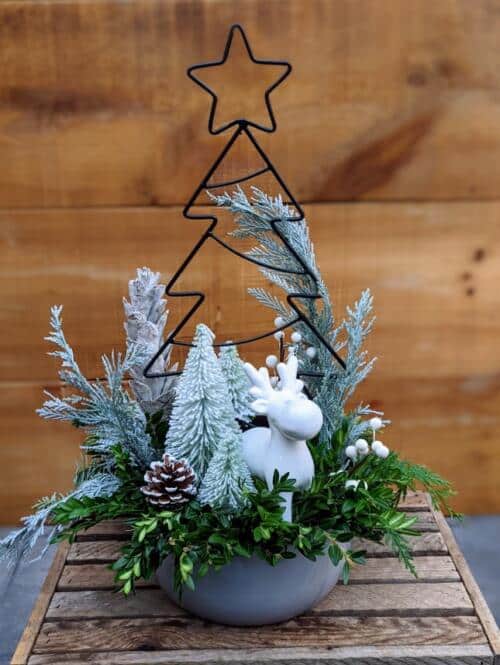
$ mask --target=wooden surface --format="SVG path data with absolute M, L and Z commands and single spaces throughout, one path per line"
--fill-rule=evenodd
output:
M 20 207 L 183 204 L 193 192 L 193 178 L 200 177 L 227 139 L 224 135 L 214 138 L 205 132 L 209 99 L 186 78 L 185 69 L 193 63 L 219 58 L 231 23 L 240 22 L 246 29 L 257 57 L 288 59 L 293 65 L 293 75 L 273 96 L 279 132 L 262 139 L 296 194 L 302 201 L 368 199 L 412 200 L 497 198 L 499 187 L 500 121 L 498 91 L 500 79 L 498 40 L 500 19 L 496 3 L 489 0 L 387 1 L 351 0 L 250 0 L 205 2 L 198 0 L 88 0 L 84 2 L 12 1 L 1 3 L 2 80 L 0 95 L 0 167 L 3 175 L 0 196 L 5 206 Z M 246 79 L 237 85 L 232 96 L 250 96 L 260 81 Z
M 323 663 L 354 665 L 382 663 L 405 665 L 486 665 L 494 663 L 494 653 L 498 652 L 498 632 L 485 603 L 442 516 L 422 504 L 423 495 L 411 495 L 403 508 L 418 515 L 420 525 L 430 528 L 422 533 L 422 545 L 414 547 L 419 579 L 410 578 L 387 549 L 376 557 L 369 549 L 367 565 L 356 568 L 349 586 L 338 585 L 329 596 L 307 614 L 279 625 L 251 628 L 224 627 L 194 618 L 171 603 L 153 581 L 138 589 L 136 595 L 127 599 L 113 591 L 112 575 L 105 564 L 116 557 L 116 548 L 126 537 L 124 526 L 107 523 L 86 533 L 68 550 L 61 550 L 13 660 L 15 664 L 89 663 L 105 665 L 187 663 L 263 663 L 312 665 Z M 428 548 L 426 537 L 441 537 L 442 550 Z M 79 546 L 94 554 L 83 559 L 74 554 Z
M 209 98 L 184 75 L 188 64 L 220 56 L 229 25 L 237 19 L 245 26 L 257 57 L 288 58 L 294 74 L 272 96 L 279 132 L 259 138 L 295 196 L 305 203 L 319 262 L 339 314 L 369 285 L 374 291 L 377 320 L 369 349 L 379 357 L 378 367 L 356 397 L 384 410 L 394 424 L 386 435 L 388 445 L 450 477 L 460 491 L 454 507 L 469 513 L 500 512 L 499 474 L 500 357 L 497 350 L 500 327 L 497 286 L 500 276 L 500 112 L 500 10 L 492 0 L 405 1 L 299 0 L 85 0 L 12 0 L 0 3 L 2 77 L 0 81 L 0 227 L 2 307 L 0 311 L 0 522 L 11 523 L 27 512 L 37 497 L 70 487 L 81 435 L 67 427 L 41 422 L 34 414 L 45 388 L 56 389 L 56 363 L 46 355 L 48 307 L 63 302 L 67 332 L 85 372 L 98 376 L 100 354 L 123 345 L 121 298 L 137 266 L 149 265 L 168 279 L 192 245 L 198 230 L 181 219 L 181 208 L 228 138 L 209 136 L 206 130 Z M 267 326 L 272 317 L 244 295 L 246 286 L 258 283 L 255 271 L 209 245 L 191 273 L 189 286 L 203 285 L 209 293 L 202 318 L 225 339 Z M 259 112 L 259 78 L 238 82 L 226 95 L 232 99 L 248 98 L 252 112 Z M 251 158 L 243 149 L 234 156 L 233 171 L 248 171 Z M 270 349 L 264 343 L 247 356 L 258 363 Z M 181 316 L 187 303 L 170 303 L 173 322 Z M 20 487 L 11 468 L 22 468 L 24 481 Z
M 356 396 L 385 411 L 393 423 L 385 434 L 386 443 L 408 457 L 431 466 L 454 482 L 460 492 L 455 505 L 467 513 L 500 511 L 500 458 L 495 441 L 500 425 L 500 384 L 495 369 L 500 322 L 495 285 L 500 281 L 500 207 L 499 203 L 399 204 L 366 203 L 361 205 L 317 204 L 306 207 L 320 265 L 340 311 L 369 284 L 373 290 L 378 318 L 369 350 L 379 358 L 376 369 Z M 0 220 L 7 238 L 0 278 L 7 305 L 0 310 L 0 364 L 4 380 L 0 385 L 0 470 L 22 465 L 26 481 L 20 486 L 14 474 L 3 473 L 0 488 L 0 521 L 8 522 L 25 513 L 37 497 L 69 486 L 82 434 L 68 426 L 40 421 L 34 412 L 41 403 L 44 389 L 55 389 L 56 362 L 45 354 L 49 347 L 43 338 L 47 331 L 49 304 L 65 302 L 64 319 L 68 338 L 76 350 L 83 370 L 89 376 L 100 375 L 99 355 L 123 344 L 121 299 L 136 266 L 146 264 L 166 273 L 182 259 L 196 235 L 188 221 L 179 234 L 180 208 L 147 209 L 0 211 Z M 244 296 L 244 286 L 255 277 L 252 268 L 240 261 L 213 262 L 205 255 L 192 275 L 191 286 L 206 282 L 208 295 L 205 314 L 219 334 L 231 339 L 244 328 L 248 315 L 256 328 L 270 324 L 271 315 Z M 259 363 L 270 346 L 247 352 L 249 359 Z M 172 306 L 172 322 L 184 312 L 184 302 Z M 480 249 L 485 257 L 477 261 Z M 40 456 L 40 450 L 54 453 Z

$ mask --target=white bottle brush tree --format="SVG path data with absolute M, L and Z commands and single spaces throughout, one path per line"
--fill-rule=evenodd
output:
M 229 510 L 235 510 L 244 504 L 243 488 L 253 489 L 249 471 L 241 456 L 241 433 L 236 421 L 236 415 L 230 398 L 228 386 L 213 347 L 214 335 L 206 325 L 198 324 L 193 341 L 194 345 L 188 354 L 183 373 L 178 382 L 177 391 L 165 444 L 166 451 L 176 459 L 185 459 L 194 470 L 201 483 L 199 498 L 201 502 Z
M 237 418 L 241 421 L 247 423 L 255 415 L 250 406 L 252 399 L 249 392 L 251 386 L 242 361 L 241 362 L 236 345 L 222 347 L 219 354 L 219 360 L 220 366 L 227 383 L 233 407 Z
M 250 491 L 255 491 L 249 468 L 242 457 L 241 438 L 241 432 L 236 422 L 233 419 L 233 423 L 228 423 L 227 431 L 218 443 L 215 451 L 211 459 L 201 486 L 198 498 L 200 503 L 210 505 L 213 509 L 229 512 L 237 512 L 243 508 L 246 502 L 246 498 L 243 490 Z

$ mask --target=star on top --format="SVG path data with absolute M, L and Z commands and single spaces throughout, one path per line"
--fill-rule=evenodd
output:
M 251 126 L 265 132 L 275 132 L 276 124 L 269 97 L 271 92 L 288 76 L 291 70 L 291 65 L 284 61 L 262 60 L 255 58 L 243 29 L 240 25 L 236 24 L 231 27 L 221 61 L 209 62 L 191 66 L 187 72 L 191 79 L 211 95 L 212 101 L 208 126 L 211 134 L 218 134 L 235 125 L 244 126 Z M 245 67 L 253 69 L 252 76 L 261 79 L 260 72 L 256 67 L 265 67 L 266 81 L 272 77 L 272 81 L 263 91 L 263 99 L 270 123 L 268 125 L 253 121 L 246 117 L 240 117 L 228 120 L 217 126 L 217 117 L 221 115 L 221 110 L 224 106 L 224 100 L 209 85 L 210 78 L 215 69 L 224 65 L 234 75 L 236 74 L 235 61 L 243 54 L 249 59 L 245 63 Z

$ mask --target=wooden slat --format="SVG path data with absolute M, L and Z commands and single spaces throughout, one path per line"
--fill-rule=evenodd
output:
M 107 540 L 111 539 L 120 540 L 126 540 L 130 538 L 131 530 L 130 526 L 121 520 L 110 520 L 101 522 L 81 532 L 77 536 L 77 541 L 86 541 Z M 428 518 L 422 518 L 425 519 L 430 519 L 435 526 L 435 522 L 429 512 Z
M 452 582 L 460 579 L 451 558 L 446 556 L 420 556 L 414 559 L 418 574 L 417 579 L 405 568 L 398 559 L 389 557 L 379 558 L 368 558 L 366 564 L 353 567 L 350 578 L 350 584 L 372 584 L 388 582 L 396 583 L 417 582 Z M 57 587 L 58 591 L 66 591 L 92 589 L 97 590 L 115 588 L 114 577 L 114 572 L 108 569 L 105 564 L 81 564 L 79 565 L 66 565 L 63 571 Z M 140 581 L 138 586 L 156 586 L 154 579 L 149 581 Z
M 120 550 L 123 545 L 123 541 L 109 540 L 110 541 L 76 542 L 71 545 L 68 555 L 68 563 L 72 564 L 85 563 L 104 563 L 116 560 L 120 554 Z M 434 532 L 424 533 L 420 536 L 409 538 L 411 550 L 415 555 L 438 554 L 447 554 L 447 549 L 440 534 Z M 368 556 L 392 556 L 392 551 L 388 546 L 368 541 L 361 541 L 355 540 L 352 546 L 358 549 L 365 549 Z
M 410 583 L 402 585 L 382 584 L 372 584 L 349 586 L 337 585 L 328 597 L 313 609 L 312 614 L 339 616 L 449 616 L 474 615 L 473 606 L 462 584 L 454 581 L 454 583 Z M 164 617 L 181 616 L 185 613 L 170 602 L 161 589 L 138 589 L 135 595 L 126 600 L 114 591 L 97 591 L 93 590 L 55 593 L 46 614 L 46 619 L 52 621 L 76 619 Z
M 349 584 L 357 584 L 390 582 L 394 584 L 410 582 L 452 582 L 460 579 L 452 560 L 447 556 L 416 556 L 414 562 L 418 576 L 416 580 L 411 572 L 406 569 L 396 557 L 368 558 L 365 564 L 355 566 L 351 572 Z
M 56 592 L 46 613 L 46 620 L 51 621 L 73 619 L 120 618 L 169 617 L 182 616 L 187 614 L 177 606 L 169 601 L 162 589 L 138 589 L 136 593 L 125 599 L 122 594 L 107 590 L 92 590 L 68 592 Z
M 415 511 L 408 511 L 408 517 L 416 518 L 416 522 L 412 526 L 411 528 L 422 533 L 427 532 L 435 532 L 439 530 L 434 519 L 432 515 L 429 511 L 425 512 Z
M 500 632 L 497 624 L 489 608 L 479 587 L 472 574 L 465 558 L 459 547 L 449 526 L 443 516 L 439 511 L 432 510 L 434 516 L 456 566 L 461 576 L 463 582 L 470 596 L 494 654 L 494 661 L 495 665 L 500 665 Z
M 414 556 L 432 554 L 447 554 L 447 548 L 440 533 L 429 532 L 418 536 L 409 537 L 410 548 Z M 387 545 L 370 541 L 354 539 L 353 544 L 353 548 L 365 550 L 368 556 L 393 556 L 393 551 Z
M 313 609 L 313 613 L 346 616 L 445 616 L 474 615 L 474 609 L 464 587 L 461 582 L 448 583 L 421 584 L 411 583 L 401 585 L 387 584 L 372 584 L 349 586 L 337 585 L 327 598 Z
M 29 618 L 11 661 L 11 665 L 26 665 L 41 627 L 65 562 L 68 549 L 67 543 L 63 543 L 58 547 L 51 566 L 44 581 L 34 607 Z
M 455 644 L 459 643 L 484 644 L 484 634 L 476 617 L 451 617 L 375 618 L 304 616 L 282 624 L 253 628 L 249 627 L 239 628 L 209 624 L 189 617 L 134 619 L 115 619 L 49 622 L 44 624 L 34 648 L 34 653 L 94 651 L 105 644 L 107 650 L 125 651 L 137 649 L 145 650 L 166 648 L 187 649 L 231 648 L 266 647 L 281 647 L 306 646 L 314 647 L 358 645 L 380 645 Z
M 406 497 L 402 499 L 399 505 L 400 509 L 409 512 L 417 512 L 421 513 L 421 519 L 424 519 L 423 512 L 430 511 L 429 503 L 425 494 L 421 492 L 417 492 L 409 491 L 406 496 Z
M 490 649 L 485 645 L 431 645 L 420 645 L 416 647 L 337 647 L 325 649 L 291 648 L 281 649 L 277 648 L 229 649 L 208 649 L 201 651 L 189 651 L 181 650 L 148 652 L 147 659 L 148 665 L 215 665 L 221 663 L 228 663 L 232 665 L 290 665 L 367 665 L 444 665 L 491 665 L 493 661 Z M 61 655 L 53 653 L 46 655 L 36 655 L 29 659 L 29 665 L 72 665 L 85 662 L 89 665 L 144 665 L 144 652 L 114 652 L 105 653 Z
M 492 198 L 498 195 L 500 182 L 497 166 L 500 149 L 500 126 L 497 95 L 500 83 L 498 45 L 499 18 L 494 5 L 486 0 L 406 3 L 392 0 L 383 3 L 318 0 L 255 0 L 240 5 L 228 0 L 218 0 L 216 13 L 210 3 L 154 0 L 87 0 L 83 3 L 27 0 L 0 3 L 3 74 L 0 89 L 0 167 L 3 174 L 0 196 L 4 206 L 138 205 L 184 203 L 228 136 L 210 137 L 206 130 L 210 98 L 185 77 L 185 69 L 189 64 L 220 57 L 230 24 L 236 21 L 245 25 L 257 56 L 290 59 L 294 75 L 272 95 L 279 129 L 275 137 L 260 137 L 298 197 L 306 201 L 359 198 L 408 199 Z M 247 99 L 254 114 L 262 107 L 262 83 L 259 75 L 233 81 L 224 101 Z
M 102 563 L 111 562 L 119 558 L 121 549 L 124 542 L 111 540 L 110 541 L 82 542 L 73 543 L 70 548 L 67 559 L 68 564 L 91 563 Z
M 458 378 L 471 380 L 463 386 L 463 408 L 479 394 L 484 400 L 498 384 L 479 380 L 493 372 L 494 344 L 500 329 L 494 285 L 500 278 L 500 267 L 494 257 L 500 246 L 500 202 L 485 203 L 423 204 L 312 205 L 305 207 L 321 270 L 332 293 L 338 317 L 368 284 L 373 290 L 378 317 L 370 348 L 380 359 L 376 372 L 386 379 Z M 0 277 L 6 300 L 1 312 L 0 363 L 4 380 L 54 380 L 57 363 L 45 354 L 49 347 L 43 338 L 47 331 L 49 306 L 55 302 L 64 303 L 66 333 L 77 351 L 83 370 L 99 376 L 101 353 L 123 345 L 122 298 L 138 266 L 149 265 L 167 278 L 180 264 L 199 237 L 201 224 L 182 220 L 181 208 L 165 209 L 125 209 L 0 211 L 0 227 L 6 239 Z M 246 294 L 246 287 L 263 283 L 256 268 L 209 241 L 184 278 L 186 286 L 203 288 L 208 296 L 199 315 L 223 337 L 267 330 L 272 314 Z M 187 305 L 182 298 L 170 303 L 172 323 L 179 319 Z M 263 343 L 251 358 L 262 360 Z M 467 348 L 467 354 L 456 356 L 459 348 Z M 15 326 L 16 338 L 8 334 Z M 481 226 L 470 222 L 481 218 Z
M 96 590 L 107 589 L 113 589 L 117 587 L 114 581 L 115 573 L 102 563 L 96 564 L 80 564 L 76 565 L 66 565 L 63 571 L 57 587 L 58 591 L 66 591 L 92 589 Z M 155 580 L 153 579 L 149 581 L 139 581 L 136 586 L 143 587 L 157 586 Z

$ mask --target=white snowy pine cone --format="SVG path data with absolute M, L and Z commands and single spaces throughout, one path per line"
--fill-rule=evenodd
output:
M 164 508 L 179 506 L 188 502 L 195 497 L 197 492 L 196 485 L 197 479 L 194 471 L 185 460 L 177 460 L 165 452 L 162 461 L 153 461 L 143 477 L 146 484 L 140 488 L 149 503 L 156 506 Z

